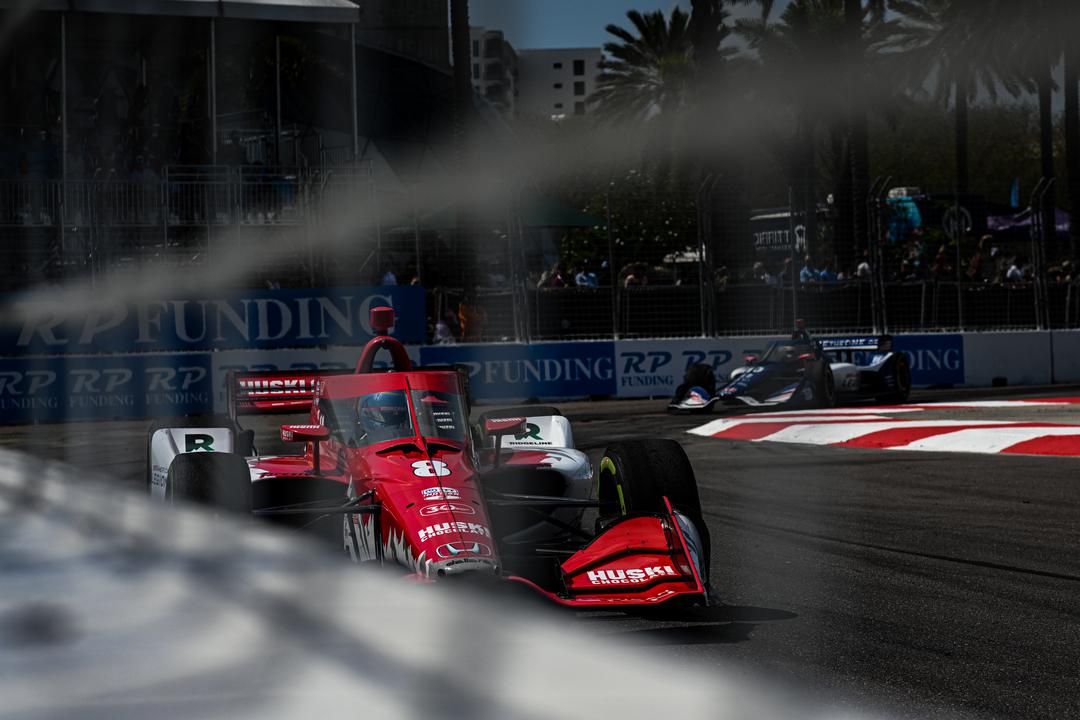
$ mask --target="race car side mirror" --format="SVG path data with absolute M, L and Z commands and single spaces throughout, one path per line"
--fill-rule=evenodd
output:
M 759 359 L 757 355 L 748 355 L 744 357 L 744 362 L 748 365 L 752 365 L 756 363 Z
M 303 424 L 297 425 L 285 424 L 280 426 L 281 440 L 285 442 L 312 442 L 313 462 L 313 474 L 317 475 L 321 474 L 319 441 L 325 440 L 330 437 L 330 430 L 322 425 Z
M 495 438 L 495 465 L 499 465 L 499 458 L 501 454 L 501 448 L 502 438 L 507 435 L 519 435 L 525 433 L 527 429 L 526 417 L 512 417 L 510 418 L 490 418 L 485 420 L 484 425 L 484 430 L 486 434 Z

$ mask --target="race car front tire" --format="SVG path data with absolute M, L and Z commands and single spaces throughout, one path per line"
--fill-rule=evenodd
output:
M 877 398 L 879 402 L 898 404 L 903 404 L 908 400 L 911 390 L 911 373 L 910 364 L 906 354 L 902 352 L 898 352 L 895 357 L 895 364 L 893 369 L 893 373 L 895 386 L 895 391 Z
M 690 462 L 680 444 L 672 440 L 649 439 L 614 443 L 607 447 L 599 465 L 598 482 L 598 499 L 602 506 L 598 524 L 598 531 L 614 520 L 635 513 L 655 513 L 665 511 L 662 498 L 667 497 L 676 512 L 691 522 L 700 540 L 702 580 L 707 584 L 710 558 L 710 542 L 708 530 L 703 517 L 696 479 Z
M 833 372 L 828 362 L 820 360 L 814 368 L 812 379 L 815 404 L 821 408 L 831 408 L 837 405 L 837 392 Z
M 682 401 L 693 387 L 701 387 L 710 398 L 716 397 L 716 381 L 715 372 L 712 366 L 704 363 L 699 363 L 690 367 L 685 375 L 683 384 L 678 387 L 672 402 L 677 403 Z
M 169 466 L 166 484 L 166 498 L 167 502 L 184 501 L 199 504 L 224 513 L 250 515 L 252 508 L 252 490 L 251 479 L 247 464 L 243 457 L 229 453 L 198 452 L 178 455 Z

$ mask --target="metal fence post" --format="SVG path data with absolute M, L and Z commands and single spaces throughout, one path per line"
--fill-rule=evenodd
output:
M 713 276 L 710 259 L 707 255 L 707 237 L 711 237 L 712 225 L 711 219 L 713 191 L 719 179 L 716 175 L 708 174 L 699 188 L 696 199 L 698 247 L 699 292 L 701 337 L 709 337 L 712 333 L 712 319 L 715 315 L 711 310 L 712 303 L 715 299 L 715 293 L 712 287 Z
M 613 183 L 609 181 L 605 196 L 606 224 L 606 230 L 608 246 L 609 277 L 610 281 L 612 301 L 612 333 L 614 341 L 620 339 L 618 320 L 619 316 L 618 307 L 619 303 L 618 282 L 618 277 L 614 259 L 614 250 L 611 197 Z
M 799 278 L 796 268 L 798 264 L 797 261 L 797 250 L 795 226 L 794 193 L 793 187 L 789 185 L 788 192 L 789 237 L 791 256 L 791 296 L 792 318 L 792 329 L 795 329 L 798 317 L 798 309 L 797 290 Z

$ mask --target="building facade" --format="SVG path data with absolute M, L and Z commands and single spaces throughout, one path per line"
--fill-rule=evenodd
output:
M 518 115 L 534 115 L 561 119 L 565 117 L 588 115 L 591 111 L 588 99 L 596 89 L 603 55 L 601 48 L 572 48 L 568 49 L 537 49 L 519 50 L 518 55 L 519 79 L 516 109 Z
M 474 91 L 508 116 L 514 114 L 518 95 L 519 63 L 518 54 L 500 31 L 479 27 L 471 27 L 470 31 L 471 49 L 471 72 Z

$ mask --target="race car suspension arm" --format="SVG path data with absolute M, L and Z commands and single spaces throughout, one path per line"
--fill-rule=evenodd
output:
M 287 515 L 320 514 L 324 515 L 340 513 L 354 514 L 375 513 L 380 511 L 382 505 L 365 502 L 372 498 L 372 492 L 369 491 L 341 505 L 334 505 L 318 504 L 324 501 L 315 501 L 311 503 L 301 503 L 253 510 L 252 514 L 256 516 L 280 516 Z
M 589 500 L 569 498 L 562 498 L 554 496 L 544 496 L 502 493 L 491 493 L 487 500 L 489 505 L 501 507 L 528 507 L 532 508 L 547 507 L 567 507 L 598 508 L 615 505 L 618 503 L 602 503 L 597 500 Z

